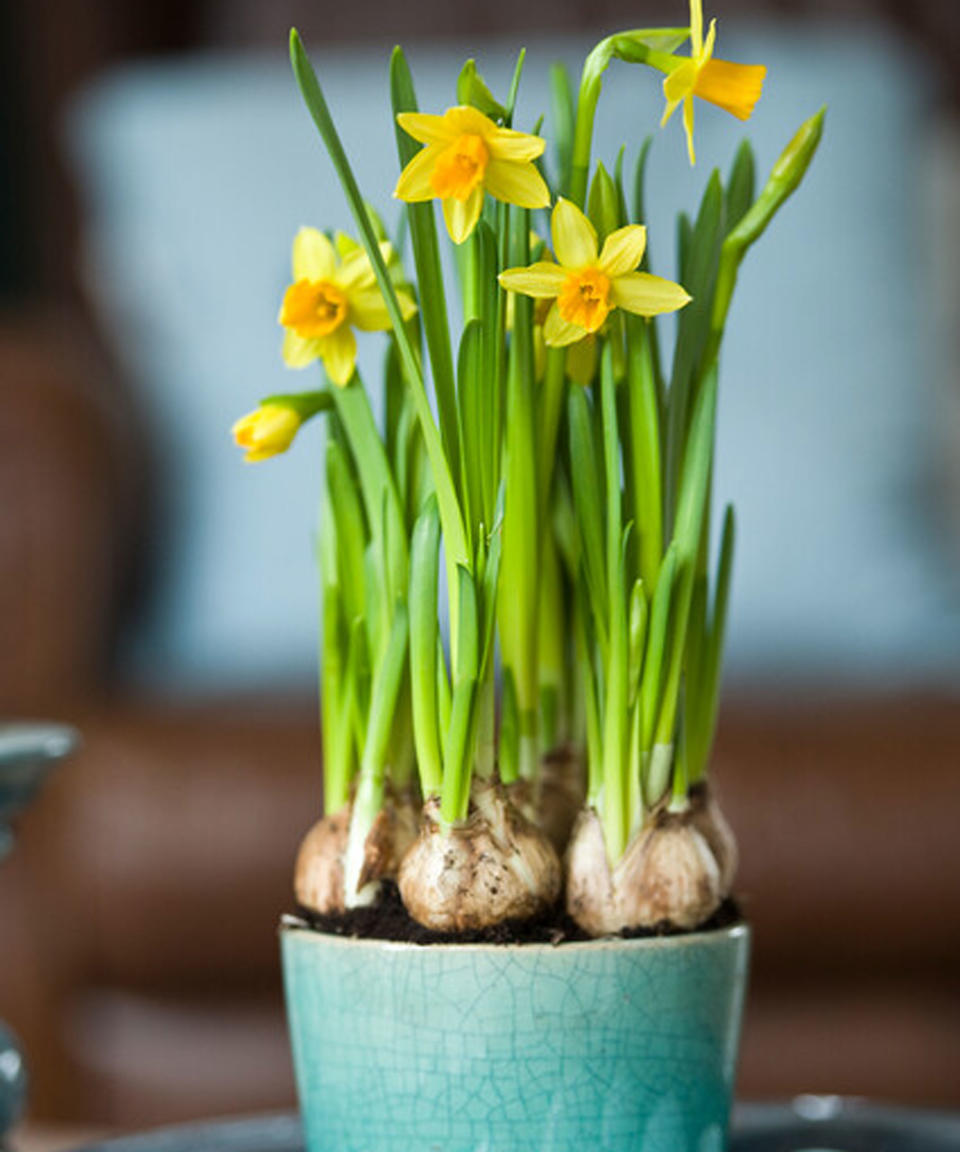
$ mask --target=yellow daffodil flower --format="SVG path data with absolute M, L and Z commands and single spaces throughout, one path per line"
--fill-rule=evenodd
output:
M 356 351 L 355 328 L 365 331 L 385 331 L 392 326 L 369 259 L 363 249 L 345 237 L 338 237 L 338 248 L 318 229 L 303 227 L 294 238 L 292 262 L 293 282 L 285 292 L 278 322 L 285 328 L 283 356 L 288 367 L 301 368 L 320 358 L 332 382 L 341 387 L 349 383 L 355 369 Z M 412 316 L 417 308 L 408 293 L 397 291 L 404 318 Z M 385 243 L 380 246 L 388 263 L 393 259 L 392 247 Z
M 609 233 L 600 251 L 595 229 L 583 212 L 571 202 L 560 198 L 552 212 L 551 231 L 556 261 L 540 261 L 529 266 L 505 270 L 498 279 L 505 289 L 540 299 L 554 300 L 543 325 L 545 343 L 553 348 L 571 345 L 598 332 L 611 312 L 617 308 L 646 317 L 677 310 L 692 299 L 679 284 L 636 270 L 642 259 L 646 242 L 646 230 L 643 226 L 629 225 Z
M 285 452 L 291 445 L 302 423 L 300 414 L 293 407 L 268 402 L 244 416 L 233 425 L 232 431 L 236 444 L 246 450 L 245 462 L 255 463 Z
M 661 126 L 665 126 L 681 103 L 690 163 L 695 164 L 695 152 L 693 139 L 694 117 L 694 95 L 714 104 L 742 120 L 748 120 L 760 96 L 766 71 L 764 66 L 744 65 L 712 58 L 716 34 L 716 19 L 712 20 L 705 39 L 703 35 L 702 0 L 690 0 L 690 30 L 691 52 L 689 59 L 677 58 L 677 63 L 664 79 L 663 87 L 666 104 Z
M 464 105 L 450 108 L 442 115 L 402 113 L 397 116 L 398 123 L 412 138 L 425 145 L 404 168 L 394 192 L 394 197 L 407 202 L 419 202 L 440 198 L 450 238 L 459 245 L 471 234 L 480 216 L 485 190 L 496 199 L 530 209 L 548 207 L 550 199 L 549 189 L 533 162 L 544 152 L 545 142 L 542 138 L 501 127 L 474 107 Z

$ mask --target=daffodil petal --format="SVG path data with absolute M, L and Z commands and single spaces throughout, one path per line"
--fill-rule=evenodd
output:
M 454 197 L 445 198 L 442 202 L 443 212 L 449 235 L 456 244 L 463 243 L 473 231 L 479 218 L 483 202 L 483 188 L 478 186 L 470 194 L 466 200 L 461 200 Z
M 679 106 L 681 102 L 680 100 L 667 101 L 667 103 L 660 123 L 660 128 L 664 128 L 668 123 Z
M 398 289 L 396 293 L 402 316 L 405 321 L 410 319 L 418 312 L 418 305 L 411 295 L 407 292 Z
M 693 56 L 699 55 L 702 49 L 703 39 L 703 23 L 702 0 L 690 0 L 690 29 L 691 51 Z
M 560 197 L 553 211 L 551 219 L 551 229 L 554 251 L 559 263 L 566 268 L 575 269 L 596 263 L 598 254 L 597 236 L 593 226 L 581 210 L 568 200 Z
M 327 373 L 333 383 L 340 387 L 345 387 L 353 376 L 356 359 L 356 341 L 353 330 L 345 324 L 323 339 L 320 354 Z
M 282 350 L 283 359 L 288 368 L 301 369 L 309 365 L 319 357 L 321 341 L 317 338 L 304 338 L 291 329 L 285 329 Z
M 607 276 L 614 278 L 636 269 L 642 260 L 646 245 L 646 227 L 635 225 L 627 225 L 609 234 L 604 242 L 599 261 L 599 267 Z
M 359 246 L 345 258 L 336 274 L 335 282 L 343 291 L 350 292 L 372 288 L 376 285 L 375 273 L 365 250 Z M 395 250 L 389 241 L 381 241 L 378 246 L 385 263 L 389 266 L 395 255 Z
M 397 114 L 397 122 L 404 131 L 414 139 L 423 144 L 436 144 L 447 145 L 455 138 L 456 132 L 451 127 L 446 117 L 442 115 L 427 114 L 416 112 L 405 112 Z
M 558 306 L 555 302 L 547 315 L 544 325 L 544 340 L 547 345 L 553 347 L 565 347 L 585 338 L 588 334 L 586 329 L 563 320 L 559 312 Z
M 698 70 L 696 63 L 692 60 L 686 60 L 668 73 L 663 82 L 663 92 L 669 108 L 665 113 L 663 123 L 665 124 L 679 103 L 693 91 L 696 82 Z
M 552 262 L 538 262 L 528 266 L 508 269 L 500 274 L 499 282 L 506 290 L 519 293 L 536 298 L 549 299 L 558 296 L 568 275 L 560 266 Z
M 488 163 L 484 178 L 484 183 L 488 192 L 497 199 L 523 208 L 532 209 L 548 207 L 550 200 L 549 190 L 543 178 L 533 164 L 491 159 Z
M 694 117 L 695 113 L 693 95 L 686 97 L 684 102 L 683 113 L 683 120 L 687 143 L 688 154 L 691 166 L 695 166 L 696 160 L 694 141 Z
M 342 231 L 336 231 L 334 238 L 334 246 L 342 261 L 363 248 L 357 241 Z
M 336 269 L 336 256 L 334 248 L 328 237 L 317 229 L 309 227 L 300 227 L 293 242 L 292 268 L 294 280 L 306 279 L 314 281 L 331 279 Z
M 479 135 L 486 141 L 500 131 L 495 123 L 477 109 L 468 105 L 460 105 L 448 109 L 443 118 L 448 126 L 448 141 L 462 134 Z
M 678 310 L 690 302 L 691 298 L 680 284 L 646 273 L 632 272 L 612 280 L 610 292 L 613 303 L 621 309 L 642 316 L 652 316 Z
M 349 300 L 350 306 L 350 323 L 362 331 L 384 331 L 392 328 L 392 323 L 383 297 L 378 287 L 374 287 L 351 293 Z M 397 297 L 404 320 L 408 320 L 416 313 L 417 307 L 411 296 L 407 292 L 397 291 Z
M 717 22 L 715 18 L 711 20 L 707 35 L 699 55 L 701 65 L 709 61 L 713 53 L 715 43 Z
M 698 75 L 694 90 L 695 95 L 721 108 L 741 120 L 748 120 L 762 93 L 762 88 L 767 69 L 760 65 L 744 65 L 711 58 L 703 67 Z
M 391 328 L 391 321 L 382 295 L 377 287 L 352 292 L 349 299 L 350 311 L 349 315 L 350 323 L 363 331 L 383 331 Z
M 500 128 L 486 141 L 492 160 L 519 162 L 528 162 L 536 159 L 544 153 L 546 143 L 544 139 L 538 136 L 509 129 Z
M 403 169 L 393 193 L 394 198 L 409 202 L 419 202 L 429 200 L 436 197 L 430 180 L 438 155 L 443 149 L 436 145 L 428 145 L 419 151 Z

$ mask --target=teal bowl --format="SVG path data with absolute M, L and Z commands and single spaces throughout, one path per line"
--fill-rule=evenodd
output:
M 289 1028 L 308 1152 L 648 1152 L 721 1152 L 726 1146 L 749 956 L 749 930 L 744 924 L 709 932 L 638 940 L 611 939 L 564 945 L 422 945 L 348 939 L 320 934 L 290 918 L 280 928 Z

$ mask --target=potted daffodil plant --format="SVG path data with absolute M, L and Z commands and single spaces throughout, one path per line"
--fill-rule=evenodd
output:
M 458 73 L 452 107 L 421 112 L 404 52 L 395 48 L 389 66 L 401 223 L 391 231 L 373 205 L 387 189 L 360 189 L 316 73 L 296 32 L 290 34 L 293 72 L 356 222 L 354 237 L 304 226 L 293 239 L 292 274 L 279 311 L 286 365 L 312 373 L 311 388 L 266 398 L 233 429 L 250 462 L 288 451 L 309 422 L 322 427 L 324 462 L 318 549 L 322 623 L 321 688 L 325 810 L 301 842 L 295 870 L 296 915 L 284 918 L 281 932 L 291 1038 L 310 1150 L 604 1149 L 684 1152 L 725 1146 L 750 935 L 732 899 L 737 846 L 708 779 L 736 534 L 733 508 L 725 509 L 719 542 L 711 542 L 715 425 L 723 338 L 741 261 L 803 179 L 823 131 L 822 111 L 800 126 L 759 188 L 750 144 L 743 142 L 726 175 L 711 174 L 695 218 L 680 214 L 674 279 L 656 273 L 650 259 L 643 197 L 650 142 L 630 139 L 612 169 L 591 156 L 603 80 L 610 65 L 637 65 L 663 87 L 663 125 L 679 112 L 691 164 L 698 102 L 747 120 L 760 96 L 765 69 L 715 57 L 716 22 L 704 29 L 700 0 L 691 0 L 688 26 L 625 31 L 602 40 L 585 59 L 577 91 L 562 68 L 553 69 L 550 117 L 519 125 L 522 52 L 508 92 L 493 94 L 471 60 Z M 355 357 L 367 333 L 385 333 L 382 375 L 363 381 Z

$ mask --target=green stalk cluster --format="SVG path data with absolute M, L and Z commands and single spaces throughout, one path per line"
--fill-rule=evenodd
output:
M 735 538 L 734 510 L 727 508 L 715 567 L 710 538 L 719 352 L 740 264 L 809 167 L 822 131 L 823 112 L 803 125 L 756 196 L 753 154 L 743 144 L 726 179 L 712 173 L 695 218 L 677 220 L 678 279 L 693 301 L 679 313 L 671 355 L 656 322 L 617 309 L 582 346 L 544 349 L 534 299 L 502 289 L 499 274 L 545 259 L 545 218 L 530 210 L 486 199 L 479 221 L 456 255 L 464 324 L 457 340 L 451 330 L 434 205 L 406 203 L 404 221 L 419 313 L 405 322 L 396 284 L 400 274 L 384 259 L 384 229 L 363 198 L 312 66 L 296 32 L 291 33 L 291 61 L 300 90 L 335 168 L 392 324 L 386 372 L 386 416 L 378 430 L 362 381 L 293 399 L 298 420 L 325 411 L 329 428 L 319 546 L 323 596 L 322 700 L 327 811 L 354 802 L 345 866 L 348 887 L 361 875 L 365 840 L 384 804 L 388 783 L 407 789 L 416 773 L 424 801 L 434 799 L 443 829 L 464 827 L 477 783 L 533 788 L 536 797 L 545 752 L 572 741 L 587 754 L 587 805 L 600 818 L 609 866 L 615 866 L 653 813 L 686 810 L 689 787 L 704 779 L 714 734 Z M 615 58 L 669 72 L 690 29 L 637 30 L 607 38 L 586 58 L 576 101 L 570 79 L 560 67 L 552 71 L 554 154 L 542 169 L 552 193 L 585 208 L 600 240 L 645 218 L 643 188 L 649 141 L 641 148 L 630 195 L 624 185 L 622 152 L 612 173 L 599 163 L 590 177 L 593 130 L 604 74 Z M 457 81 L 458 100 L 510 129 L 523 65 L 521 52 L 507 98 L 500 104 L 469 60 Z M 418 111 L 413 78 L 399 47 L 389 62 L 393 117 Z M 396 141 L 401 169 L 412 164 L 420 145 L 397 124 Z M 442 556 L 450 617 L 449 646 L 441 637 L 439 599 Z

